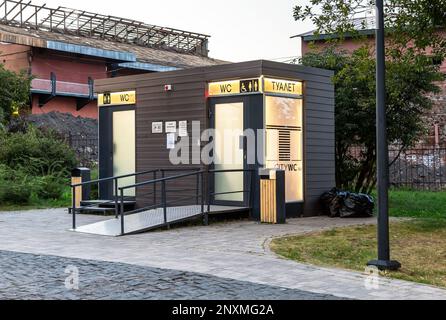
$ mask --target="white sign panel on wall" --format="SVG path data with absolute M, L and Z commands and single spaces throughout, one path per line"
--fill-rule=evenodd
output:
M 175 133 L 168 133 L 166 137 L 167 139 L 166 146 L 167 144 L 167 149 L 174 149 L 175 147 Z
M 177 125 L 176 121 L 170 121 L 165 123 L 165 132 L 168 133 L 176 133 L 177 131 Z
M 188 122 L 186 121 L 180 121 L 179 124 L 179 136 L 182 137 L 187 137 L 188 135 Z
M 152 133 L 154 134 L 158 134 L 163 133 L 163 122 L 152 122 Z

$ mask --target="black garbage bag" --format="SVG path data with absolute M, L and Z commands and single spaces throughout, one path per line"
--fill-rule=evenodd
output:
M 335 188 L 325 193 L 321 196 L 321 201 L 323 205 L 324 209 L 328 214 L 329 216 L 334 217 L 339 216 L 339 211 L 340 207 L 342 204 L 341 198 L 339 195 L 339 190 Z
M 373 216 L 374 202 L 372 197 L 365 194 L 361 194 L 347 193 L 346 197 L 343 200 L 343 204 L 339 210 L 339 214 L 341 218 L 352 217 L 369 217 Z
M 343 218 L 352 217 L 369 217 L 373 216 L 374 202 L 373 198 L 371 196 L 364 194 L 357 194 L 339 190 L 335 188 L 325 193 L 321 197 L 321 201 L 325 210 L 329 216 L 334 217 L 339 217 Z

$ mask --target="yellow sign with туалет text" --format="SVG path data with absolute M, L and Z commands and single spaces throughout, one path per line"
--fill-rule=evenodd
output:
M 264 78 L 264 93 L 270 93 L 283 94 L 290 95 L 301 96 L 303 92 L 302 87 L 302 82 L 296 81 L 287 80 L 279 79 Z
M 123 92 L 119 92 L 107 93 L 98 94 L 98 106 L 108 106 L 125 105 L 129 105 L 136 104 L 136 91 L 127 91 Z

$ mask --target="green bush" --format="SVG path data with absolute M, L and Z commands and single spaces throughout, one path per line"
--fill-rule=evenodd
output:
M 68 182 L 58 177 L 50 176 L 45 176 L 41 177 L 34 177 L 32 183 L 31 190 L 36 193 L 37 197 L 41 199 L 60 199 L 64 193 Z
M 28 185 L 23 182 L 14 182 L 16 183 L 4 184 L 0 184 L 0 199 L 2 203 L 25 204 L 29 203 L 32 192 Z
M 0 203 L 15 204 L 26 204 L 30 202 L 30 199 L 53 200 L 58 200 L 63 198 L 69 184 L 67 180 L 59 177 L 51 176 L 30 176 L 21 170 L 14 170 L 4 165 L 0 165 Z
M 21 171 L 16 171 L 4 165 L 0 165 L 0 202 L 3 203 L 26 204 L 29 202 L 31 195 L 33 191 L 31 186 L 29 177 L 25 173 Z
M 75 152 L 54 133 L 50 132 L 43 132 L 30 126 L 25 133 L 21 132 L 13 133 L 0 133 L 0 163 L 5 165 L 14 170 L 20 170 L 31 176 L 44 176 L 69 177 L 70 172 L 77 164 Z
M 73 168 L 77 166 L 77 161 L 75 153 L 56 133 L 49 131 L 43 131 L 30 126 L 20 126 L 13 130 L 7 130 L 0 128 L 0 204 L 13 205 L 55 203 L 64 203 L 67 197 L 70 173 Z
M 0 181 L 13 179 L 15 175 L 14 176 L 14 171 L 12 170 L 7 166 L 3 164 L 0 164 Z

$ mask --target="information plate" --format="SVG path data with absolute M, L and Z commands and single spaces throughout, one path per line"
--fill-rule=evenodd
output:
M 177 122 L 175 121 L 169 121 L 165 123 L 165 132 L 168 133 L 176 133 L 177 131 Z
M 163 122 L 152 122 L 152 134 L 159 134 L 163 133 Z

